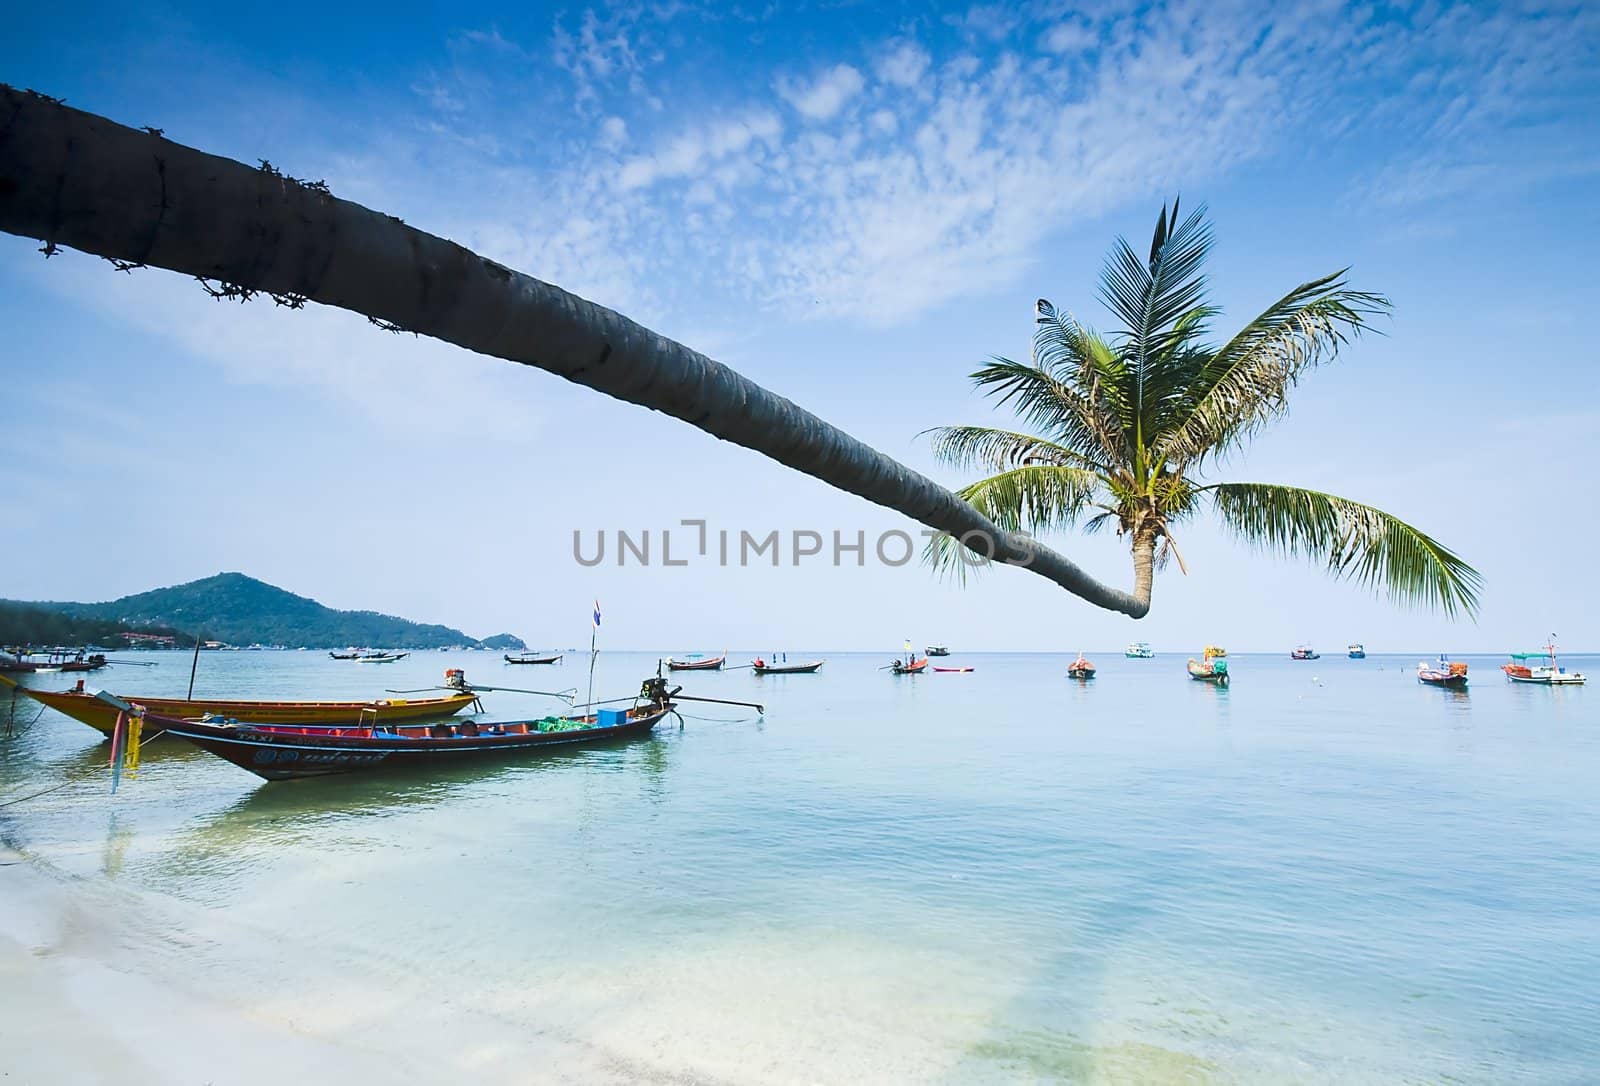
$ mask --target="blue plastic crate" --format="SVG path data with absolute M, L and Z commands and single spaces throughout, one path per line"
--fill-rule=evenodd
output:
M 598 727 L 617 727 L 627 722 L 628 714 L 626 710 L 602 708 L 596 712 L 596 723 Z

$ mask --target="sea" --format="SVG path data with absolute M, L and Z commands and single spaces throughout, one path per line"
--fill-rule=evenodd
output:
M 1100 651 L 1093 681 L 1067 680 L 1067 655 L 955 654 L 939 663 L 975 671 L 898 677 L 882 669 L 894 655 L 799 650 L 787 659 L 826 658 L 817 675 L 756 677 L 749 669 L 676 675 L 688 695 L 762 703 L 763 710 L 691 701 L 645 740 L 453 770 L 267 782 L 168 736 L 146 747 L 138 773 L 112 793 L 104 743 L 87 726 L 20 701 L 0 723 L 0 835 L 28 859 L 148 926 L 149 959 L 168 982 L 350 1048 L 424 1060 L 480 1081 L 629 1081 L 795 1083 L 1585 1083 L 1600 1078 L 1600 688 L 1510 685 L 1490 657 L 1471 657 L 1466 691 L 1420 686 L 1415 655 L 1290 661 L 1288 654 L 1232 656 L 1229 688 L 1189 680 L 1181 651 L 1140 660 Z M 485 720 L 547 715 L 563 703 L 525 690 L 588 692 L 590 656 L 578 650 L 553 667 L 509 666 L 487 651 L 420 652 L 381 667 L 333 660 L 320 651 L 202 653 L 196 696 L 363 698 L 438 685 L 452 666 L 486 687 Z M 124 694 L 181 695 L 190 678 L 187 653 L 131 653 L 86 681 Z M 632 694 L 664 654 L 601 652 L 592 673 L 595 698 Z M 1600 656 L 1562 660 L 1600 680 Z M 75 677 L 50 674 L 28 682 L 63 689 Z M 730 653 L 737 665 L 771 650 Z

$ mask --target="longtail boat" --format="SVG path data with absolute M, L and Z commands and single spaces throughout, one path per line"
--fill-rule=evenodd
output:
M 393 653 L 385 651 L 358 655 L 355 659 L 355 663 L 380 664 L 393 663 L 405 658 L 410 654 L 406 652 Z
M 921 674 L 928 666 L 928 659 L 924 657 L 919 659 L 913 659 L 908 662 L 896 659 L 889 667 L 893 674 L 899 675 L 904 674 Z
M 938 673 L 970 673 L 975 671 L 975 666 L 949 667 L 935 666 L 930 669 Z
M 759 704 L 682 696 L 659 675 L 645 680 L 629 708 L 599 709 L 586 714 L 500 722 L 442 721 L 431 724 L 353 727 L 249 724 L 215 718 L 199 721 L 162 718 L 143 711 L 142 731 L 162 730 L 270 781 L 389 768 L 448 766 L 525 755 L 541 750 L 612 742 L 645 736 L 676 707 L 675 700 L 744 705 L 764 711 Z M 140 713 L 138 705 L 126 702 L 111 707 L 121 712 Z
M 504 661 L 508 664 L 519 665 L 544 665 L 555 664 L 563 658 L 563 654 L 541 655 L 525 652 L 517 655 L 503 654 Z
M 352 661 L 358 659 L 362 654 L 358 651 L 351 651 L 342 653 L 331 651 L 328 653 L 331 659 L 343 661 Z
M 200 717 L 208 713 L 248 723 L 271 724 L 309 724 L 355 726 L 364 723 L 389 724 L 442 718 L 453 715 L 478 701 L 476 693 L 467 691 L 442 697 L 414 699 L 377 699 L 369 701 L 270 701 L 227 699 L 180 699 L 137 696 L 123 700 L 135 700 L 154 717 L 173 718 Z M 0 674 L 0 684 L 11 686 L 15 691 L 111 736 L 119 710 L 111 704 L 84 689 L 81 681 L 76 689 L 58 692 L 30 689 Z
M 1468 682 L 1468 664 L 1460 661 L 1449 661 L 1445 654 L 1441 654 L 1437 666 L 1422 662 L 1418 663 L 1416 672 L 1419 683 L 1450 688 L 1464 688 Z
M 1093 664 L 1088 661 L 1080 651 L 1077 658 L 1068 665 L 1067 676 L 1073 679 L 1086 680 L 1095 678 L 1096 669 Z
M 1187 662 L 1187 670 L 1192 679 L 1210 682 L 1222 686 L 1229 685 L 1230 679 L 1226 650 L 1218 646 L 1207 646 L 1203 652 L 1203 658 L 1200 662 L 1190 658 Z
M 726 656 L 706 657 L 699 654 L 693 654 L 680 659 L 668 657 L 665 662 L 669 670 L 675 671 L 721 670 L 726 660 Z
M 768 664 L 761 660 L 757 660 L 751 667 L 756 675 L 779 674 L 809 674 L 816 673 L 825 661 L 819 660 L 797 664 Z
M 1554 637 L 1540 653 L 1514 653 L 1509 656 L 1511 661 L 1500 668 L 1511 682 L 1548 685 L 1583 685 L 1586 681 L 1583 674 L 1569 671 L 1557 663 Z M 1531 661 L 1549 661 L 1535 664 Z

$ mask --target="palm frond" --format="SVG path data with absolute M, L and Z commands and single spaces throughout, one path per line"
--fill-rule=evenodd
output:
M 1288 394 L 1306 372 L 1335 357 L 1342 345 L 1368 327 L 1367 318 L 1388 311 L 1389 303 L 1383 296 L 1346 289 L 1343 271 L 1299 286 L 1269 307 L 1209 358 L 1189 386 L 1186 403 L 1164 425 L 1152 444 L 1158 456 L 1189 462 L 1227 451 L 1287 410 Z
M 1273 552 L 1324 560 L 1333 575 L 1384 590 L 1397 602 L 1438 608 L 1450 617 L 1461 611 L 1476 617 L 1482 576 L 1457 555 L 1417 529 L 1376 508 L 1317 491 L 1271 484 L 1229 483 L 1211 486 L 1215 509 L 1222 521 L 1245 541 Z
M 1054 442 L 1093 460 L 1112 463 L 1120 463 L 1120 427 L 1114 427 L 1102 411 L 1072 383 L 1038 366 L 997 357 L 971 375 L 975 384 L 995 397 L 998 405 L 1008 405 L 1034 430 L 1049 437 Z
M 1202 332 L 1206 311 L 1202 305 L 1207 281 L 1201 270 L 1213 244 L 1213 232 L 1203 206 L 1178 223 L 1179 204 L 1175 200 L 1170 212 L 1164 205 L 1153 235 L 1148 260 L 1141 260 L 1124 239 L 1119 238 L 1103 270 L 1100 295 L 1107 306 L 1124 324 L 1136 370 L 1141 369 L 1171 345 L 1174 337 L 1187 340 Z M 1201 320 L 1183 321 L 1184 316 L 1202 310 Z
M 996 471 L 1037 464 L 1073 466 L 1099 472 L 1110 469 L 1072 449 L 1030 434 L 978 426 L 946 426 L 922 431 L 918 436 L 931 436 L 934 455 L 944 463 L 957 468 Z
M 1101 480 L 1097 473 L 1076 467 L 1053 465 L 1038 465 L 1013 468 L 974 483 L 956 493 L 1003 531 L 1033 532 L 1072 525 L 1089 504 Z M 939 573 L 964 572 L 971 561 L 963 552 L 992 553 L 996 541 L 975 540 L 965 547 L 961 541 L 946 535 L 931 538 L 924 555 Z

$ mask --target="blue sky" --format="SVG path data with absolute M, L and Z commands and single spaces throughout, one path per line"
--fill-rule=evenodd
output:
M 1600 424 L 1589 317 L 1600 305 L 1589 260 L 1600 219 L 1600 15 L 1579 5 L 1228 5 L 784 5 L 782 10 L 671 3 L 620 7 L 259 8 L 151 4 L 27 11 L 0 38 L 0 78 L 214 152 L 273 164 L 631 315 L 732 365 L 895 457 L 958 485 L 915 435 L 939 423 L 1004 420 L 973 394 L 965 375 L 990 354 L 1025 355 L 1037 296 L 1106 326 L 1093 294 L 1102 257 L 1118 233 L 1143 243 L 1163 198 L 1208 203 L 1220 237 L 1211 271 L 1224 332 L 1300 281 L 1349 265 L 1353 285 L 1392 296 L 1394 319 L 1302 384 L 1291 412 L 1221 475 L 1315 487 L 1388 508 L 1462 552 L 1488 580 L 1478 624 L 1399 609 L 1306 564 L 1258 556 L 1202 520 L 1179 537 L 1190 573 L 1164 572 L 1143 623 L 1099 612 L 1027 573 L 1000 569 L 961 589 L 916 568 L 835 568 L 824 559 L 764 568 L 579 566 L 571 533 L 665 528 L 698 517 L 715 529 L 878 533 L 914 524 L 684 426 L 524 368 L 376 329 L 348 313 L 214 303 L 192 282 L 154 271 L 125 276 L 80 253 L 45 262 L 21 239 L 0 236 L 0 320 L 9 393 L 0 451 L 11 472 L 0 596 L 102 599 L 235 568 L 322 600 L 563 646 L 580 643 L 596 596 L 615 647 L 897 648 L 903 638 L 975 649 L 1108 649 L 1137 637 L 1177 652 L 1217 640 L 1242 650 L 1364 640 L 1372 650 L 1525 649 L 1555 630 L 1570 647 L 1600 647 L 1600 607 L 1585 549 L 1597 533 L 1592 436 Z M 1127 557 L 1111 535 L 1049 540 L 1106 580 L 1131 582 Z

